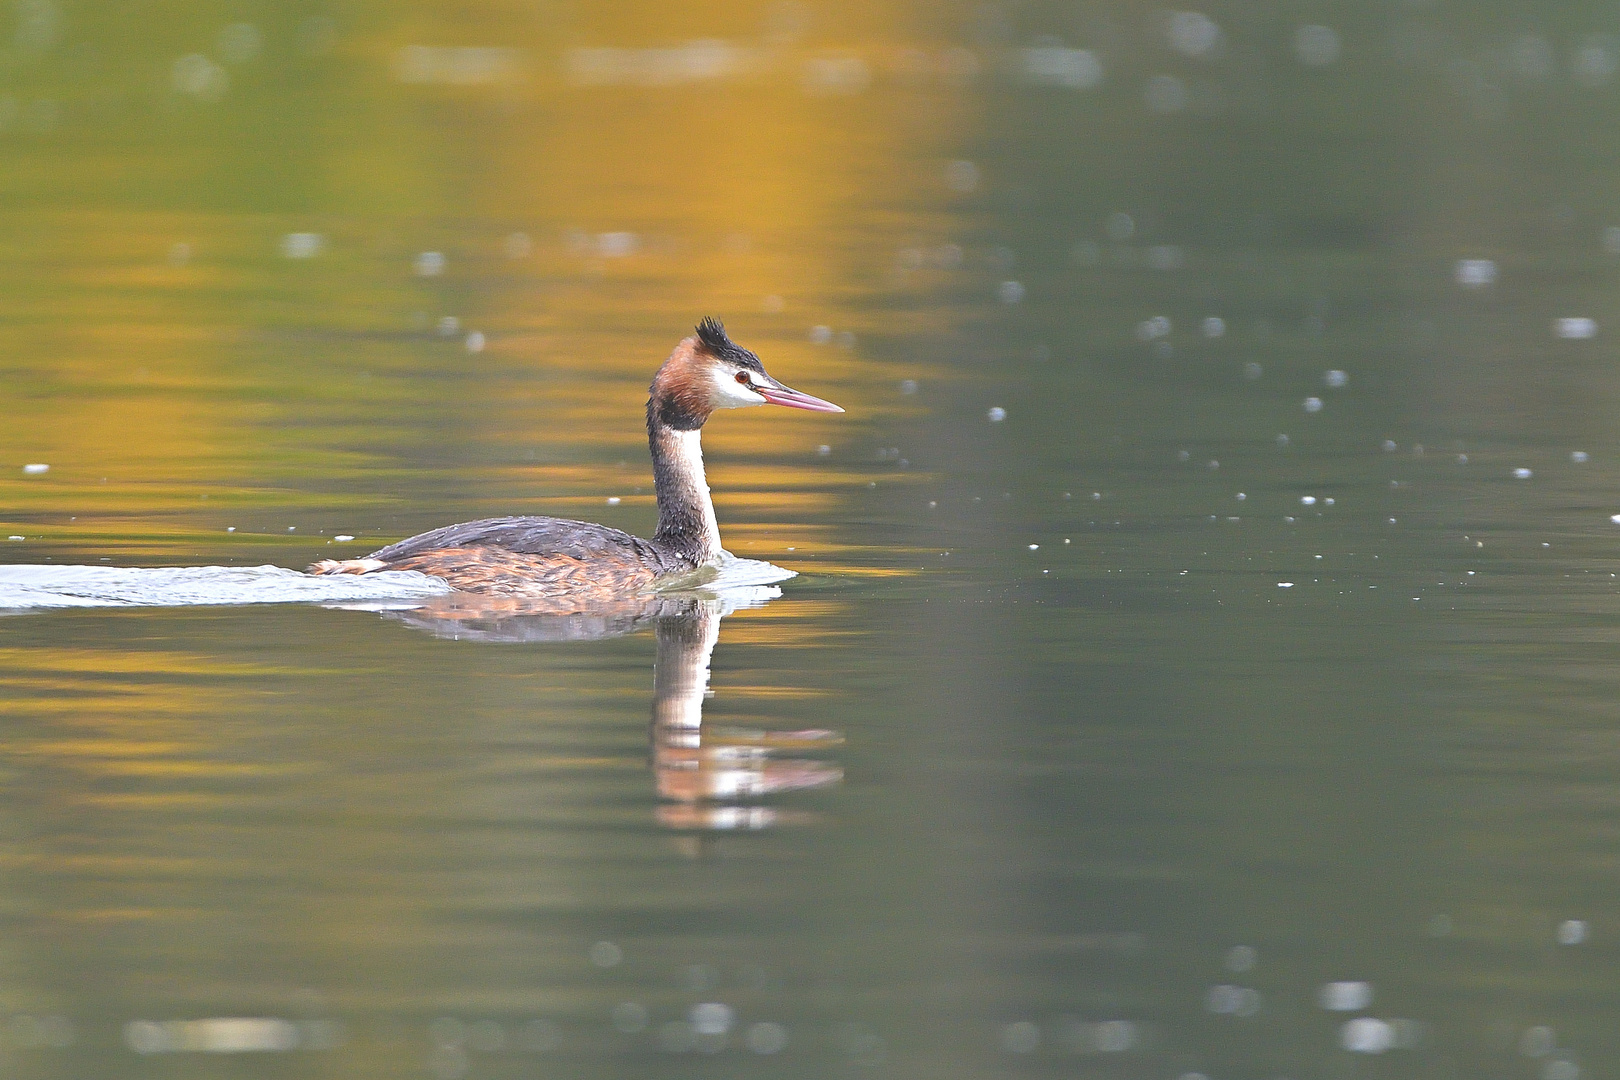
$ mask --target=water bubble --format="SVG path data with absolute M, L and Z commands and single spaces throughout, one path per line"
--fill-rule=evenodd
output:
M 50 467 L 48 463 L 28 463 L 21 468 L 25 475 L 39 475 L 48 472 Z
M 1571 946 L 1580 944 L 1586 941 L 1588 934 L 1588 925 L 1585 921 L 1577 919 L 1571 919 L 1561 922 L 1556 932 L 1556 939 L 1560 945 Z
M 600 968 L 608 968 L 615 967 L 623 961 L 624 956 L 622 948 L 614 942 L 602 940 L 594 943 L 588 950 L 588 956 L 591 963 Z
M 816 325 L 809 330 L 809 339 L 812 344 L 821 345 L 827 344 L 832 340 L 833 332 L 829 326 L 823 325 Z
M 1299 27 L 1294 35 L 1294 50 L 1300 62 L 1308 66 L 1317 67 L 1327 66 L 1336 61 L 1340 53 L 1340 39 L 1336 30 L 1326 25 L 1312 24 Z
M 1346 1022 L 1340 1029 L 1341 1045 L 1347 1050 L 1360 1053 L 1381 1054 L 1394 1046 L 1394 1029 L 1388 1022 L 1370 1017 L 1362 1017 Z
M 442 316 L 437 325 L 438 333 L 443 337 L 452 337 L 460 331 L 461 321 L 457 316 Z
M 184 266 L 188 264 L 192 256 L 192 248 L 189 243 L 178 242 L 170 246 L 167 259 L 171 266 Z
M 1348 382 L 1348 375 L 1345 371 L 1337 369 L 1333 369 L 1326 371 L 1323 378 L 1324 384 L 1330 388 L 1342 388 L 1346 386 Z
M 1221 34 L 1218 25 L 1203 13 L 1190 11 L 1182 11 L 1171 14 L 1166 25 L 1167 40 L 1172 48 L 1188 57 L 1205 57 L 1214 51 L 1219 43 Z
M 1251 381 L 1257 380 L 1263 376 L 1263 368 L 1261 364 L 1257 362 L 1251 361 L 1245 363 L 1243 371 L 1245 378 Z
M 734 1009 L 722 1003 L 710 1002 L 694 1005 L 689 1012 L 689 1020 L 693 1031 L 700 1036 L 713 1036 L 722 1035 L 729 1031 L 735 1019 Z
M 1004 1025 L 1000 1034 L 1002 1048 L 1010 1053 L 1021 1054 L 1031 1053 L 1039 1047 L 1041 1036 L 1037 1025 L 1028 1021 L 1019 1021 Z
M 1202 320 L 1201 329 L 1205 337 L 1213 339 L 1224 336 L 1226 329 L 1226 323 L 1221 317 L 1211 316 Z
M 636 233 L 625 231 L 603 232 L 597 236 L 595 242 L 595 250 L 598 255 L 609 258 L 618 258 L 627 257 L 635 253 L 639 248 L 640 240 Z
M 817 454 L 824 457 L 830 455 L 832 449 L 830 445 L 826 444 L 820 444 L 816 450 Z
M 1277 447 L 1284 448 L 1290 445 L 1290 440 L 1288 435 L 1284 434 L 1279 434 L 1275 440 Z
M 466 350 L 471 353 L 480 353 L 486 348 L 486 339 L 484 334 L 478 331 L 474 331 L 468 334 L 464 342 Z
M 1167 316 L 1159 315 L 1143 321 L 1136 328 L 1136 336 L 1143 341 L 1150 341 L 1168 336 L 1172 330 L 1171 320 Z
M 778 314 L 785 310 L 786 304 L 784 298 L 777 294 L 769 294 L 762 298 L 761 305 L 762 311 L 772 314 Z
M 1316 504 L 1317 500 L 1315 496 L 1308 495 L 1300 497 L 1301 504 L 1307 506 L 1312 506 Z
M 171 66 L 171 83 L 176 91 L 207 101 L 218 101 L 229 88 L 230 77 L 224 69 L 199 53 L 192 53 L 175 60 Z
M 1392 440 L 1386 440 L 1380 445 L 1384 452 L 1391 453 L 1398 451 L 1398 444 Z
M 766 1021 L 752 1024 L 747 1030 L 745 1037 L 745 1043 L 752 1052 L 763 1055 L 778 1053 L 786 1047 L 788 1039 L 787 1027 L 779 1023 Z
M 1020 282 L 1015 280 L 1001 282 L 997 291 L 998 298 L 1005 304 L 1018 304 L 1024 298 L 1026 290 L 1024 285 Z
M 1563 317 L 1555 320 L 1553 329 L 1556 336 L 1562 339 L 1575 340 L 1583 340 L 1593 338 L 1597 331 L 1597 325 L 1594 319 L 1587 317 Z
M 1572 463 L 1583 464 L 1589 461 L 1589 453 L 1582 451 L 1572 451 L 1570 455 L 1570 459 Z
M 1131 238 L 1134 234 L 1136 226 L 1133 218 L 1129 214 L 1122 212 L 1115 212 L 1106 219 L 1104 229 L 1109 238 L 1118 242 L 1122 242 Z
M 999 423 L 1006 419 L 1007 414 L 1005 409 L 999 406 L 990 408 L 987 413 L 988 420 L 993 423 Z
M 1235 972 L 1245 972 L 1250 970 L 1256 965 L 1258 958 L 1257 950 L 1253 946 L 1243 945 L 1231 947 L 1227 952 L 1223 960 L 1224 966 L 1229 970 Z
M 916 380 L 906 379 L 899 384 L 899 390 L 902 395 L 913 395 L 917 393 L 919 388 L 919 384 Z
M 1542 1057 L 1551 1053 L 1556 1045 L 1556 1037 L 1552 1028 L 1545 1026 L 1533 1026 L 1525 1030 L 1519 1041 L 1519 1051 L 1525 1057 Z
M 1369 983 L 1362 981 L 1336 981 L 1324 984 L 1318 991 L 1318 1001 L 1323 1009 L 1331 1011 L 1356 1011 L 1367 1007 L 1373 999 L 1373 990 Z
M 283 256 L 292 259 L 307 259 L 318 255 L 326 243 L 322 234 L 310 232 L 294 232 L 284 235 L 280 243 L 280 249 Z
M 416 256 L 413 263 L 414 271 L 420 276 L 429 277 L 441 275 L 446 264 L 445 256 L 439 251 L 424 251 Z
M 1091 89 L 1101 84 L 1106 73 L 1100 58 L 1091 50 L 1070 48 L 1054 45 L 1042 45 L 1020 50 L 1024 81 L 1035 85 L 1052 86 L 1075 90 Z
M 1542 1080 L 1578 1080 L 1581 1072 L 1576 1062 L 1561 1058 L 1557 1058 L 1548 1062 L 1542 1071 Z
M 1532 478 L 1533 472 L 1531 469 L 1523 467 L 1513 468 L 1511 475 L 1515 478 L 1523 480 Z
M 1463 259 L 1457 261 L 1454 268 L 1454 277 L 1457 284 L 1467 287 L 1483 287 L 1494 283 L 1497 277 L 1497 266 L 1494 261 L 1487 259 Z
M 1321 399 L 1314 396 L 1306 398 L 1303 403 L 1303 407 L 1306 412 L 1312 414 L 1320 412 L 1323 407 L 1323 403 Z
M 1259 1010 L 1261 1002 L 1259 993 L 1253 989 L 1227 984 L 1213 986 L 1206 994 L 1205 1005 L 1208 1011 L 1219 1015 L 1254 1016 Z M 1278 582 L 1278 588 L 1293 588 L 1293 582 Z
M 353 535 L 349 534 L 338 534 L 333 537 L 333 541 L 341 543 L 351 542 L 357 538 Z
M 1437 914 L 1429 919 L 1425 927 L 1426 932 L 1433 937 L 1445 937 L 1451 934 L 1453 927 L 1451 918 L 1445 914 Z

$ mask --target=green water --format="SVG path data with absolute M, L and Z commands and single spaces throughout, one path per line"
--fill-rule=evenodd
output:
M 700 618 L 563 643 L 403 614 L 290 606 L 19 612 L 0 619 L 0 1056 L 14 1076 L 1077 1076 L 1105 1080 L 1328 1080 L 1410 1076 L 1575 1080 L 1616 1075 L 1620 923 L 1617 535 L 1620 27 L 1605 6 L 1227 4 L 1178 14 L 1143 5 L 110 3 L 29 0 L 0 11 L 0 525 L 7 564 L 297 566 L 479 515 L 549 512 L 646 533 L 655 520 L 640 416 L 650 373 L 699 316 L 716 315 L 785 382 L 845 406 L 838 418 L 760 409 L 714 418 L 704 443 L 727 547 L 799 571 L 774 601 L 721 619 L 704 700 Z M 673 699 L 703 711 L 700 733 L 648 723 Z

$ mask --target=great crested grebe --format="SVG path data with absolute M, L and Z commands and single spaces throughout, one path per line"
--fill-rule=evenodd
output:
M 692 571 L 716 561 L 724 553 L 699 447 L 701 428 L 715 410 L 772 404 L 818 412 L 840 413 L 841 407 L 785 386 L 767 374 L 756 354 L 731 342 L 719 320 L 703 319 L 694 336 L 683 339 L 653 377 L 646 409 L 659 526 L 650 540 L 597 524 L 549 517 L 501 517 L 442 527 L 393 544 L 360 559 L 319 561 L 308 569 L 315 574 L 362 574 L 387 570 L 412 570 L 443 579 L 457 591 L 549 600 L 579 600 L 620 597 L 642 591 L 662 576 Z

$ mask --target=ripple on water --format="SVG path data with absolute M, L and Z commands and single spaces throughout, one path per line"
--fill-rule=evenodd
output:
M 333 603 L 411 607 L 413 602 L 454 592 L 441 580 L 413 571 L 385 571 L 362 575 L 315 576 L 278 566 L 234 567 L 213 566 L 145 568 L 22 564 L 0 567 L 0 610 L 82 607 L 232 605 L 274 603 Z M 735 600 L 738 607 L 760 602 L 758 590 L 795 576 L 796 572 L 765 562 L 727 556 L 716 566 L 670 582 L 664 591 L 697 591 Z

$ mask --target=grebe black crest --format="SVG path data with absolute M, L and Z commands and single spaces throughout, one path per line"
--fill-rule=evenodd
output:
M 546 517 L 502 517 L 446 526 L 392 544 L 357 560 L 324 560 L 308 568 L 314 574 L 363 574 L 386 570 L 414 570 L 441 578 L 458 591 L 555 602 L 567 608 L 647 592 L 660 577 L 689 572 L 717 560 L 723 551 L 701 455 L 700 429 L 716 410 L 771 404 L 817 412 L 843 412 L 837 405 L 787 387 L 767 374 L 757 355 L 731 341 L 719 320 L 704 318 L 693 336 L 682 340 L 653 377 L 647 407 L 647 427 L 658 510 L 658 528 L 649 540 L 593 523 Z

